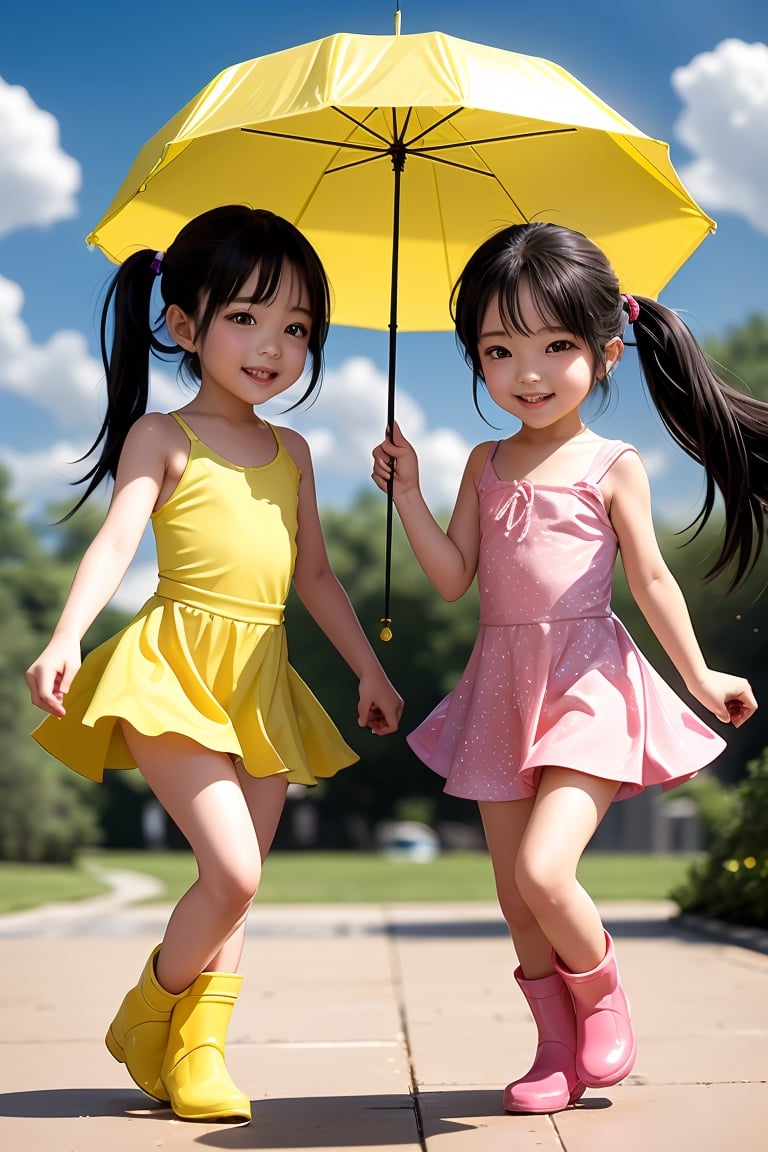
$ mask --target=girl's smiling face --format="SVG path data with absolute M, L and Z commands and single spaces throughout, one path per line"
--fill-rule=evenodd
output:
M 606 344 L 606 365 L 595 366 L 585 341 L 560 326 L 555 318 L 540 315 L 534 305 L 526 279 L 520 283 L 518 302 L 521 319 L 527 331 L 521 332 L 503 324 L 498 296 L 492 299 L 483 317 L 478 343 L 481 370 L 489 395 L 500 408 L 518 418 L 526 428 L 566 437 L 579 431 L 582 426 L 579 408 L 592 389 L 599 371 L 601 377 L 617 363 L 624 348 L 619 337 Z
M 219 309 L 204 337 L 194 343 L 200 362 L 203 388 L 209 392 L 216 387 L 251 405 L 258 405 L 282 393 L 300 378 L 306 366 L 312 322 L 303 282 L 287 264 L 274 295 L 268 300 L 255 303 L 253 297 L 258 280 L 258 268 L 246 281 L 236 298 Z

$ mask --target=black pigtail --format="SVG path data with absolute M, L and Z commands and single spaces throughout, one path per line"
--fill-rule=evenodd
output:
M 768 504 L 768 405 L 732 388 L 721 379 L 683 321 L 676 314 L 651 299 L 637 297 L 641 312 L 633 327 L 641 369 L 652 400 L 664 424 L 676 443 L 706 471 L 706 488 L 702 508 L 692 523 L 698 523 L 697 533 L 703 528 L 714 509 L 717 489 L 723 498 L 726 528 L 720 553 L 707 575 L 710 579 L 734 565 L 731 588 L 738 586 L 753 569 L 765 541 Z
M 100 346 L 107 387 L 107 408 L 99 433 L 87 453 L 79 459 L 84 460 L 101 447 L 98 458 L 90 469 L 77 483 L 87 483 L 85 491 L 64 519 L 68 519 L 76 512 L 107 477 L 115 478 L 120 455 L 130 428 L 146 412 L 149 392 L 149 353 L 156 344 L 149 317 L 150 298 L 156 275 L 151 263 L 155 254 L 149 250 L 142 250 L 128 258 L 120 267 L 110 283 L 102 310 L 100 326 Z M 108 334 L 111 320 L 113 331 L 111 349 Z

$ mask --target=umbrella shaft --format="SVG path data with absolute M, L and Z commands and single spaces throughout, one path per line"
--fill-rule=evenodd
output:
M 397 340 L 398 286 L 399 262 L 400 197 L 401 189 L 401 170 L 395 166 L 394 173 L 393 200 L 393 216 L 390 303 L 389 337 L 388 391 L 387 425 L 390 432 L 393 426 L 395 415 L 396 352 Z
M 392 434 L 395 418 L 396 345 L 397 341 L 397 296 L 399 261 L 400 192 L 401 176 L 400 166 L 394 166 L 393 215 L 389 341 L 387 423 L 388 434 Z M 385 559 L 384 620 L 390 620 L 390 598 L 393 509 L 393 477 L 390 477 L 387 487 L 387 506 Z

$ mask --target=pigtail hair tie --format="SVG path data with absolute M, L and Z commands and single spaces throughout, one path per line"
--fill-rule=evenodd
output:
M 162 251 L 157 251 L 150 266 L 155 275 L 159 275 L 162 270 L 162 264 L 165 253 Z
M 628 313 L 628 323 L 631 325 L 638 319 L 640 312 L 639 306 L 634 297 L 628 294 L 623 294 L 624 305 Z

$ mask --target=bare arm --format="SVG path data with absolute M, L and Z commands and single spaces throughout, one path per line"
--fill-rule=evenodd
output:
M 303 438 L 291 430 L 282 429 L 282 438 L 302 473 L 299 491 L 297 553 L 293 582 L 302 603 L 359 680 L 358 724 L 362 727 L 370 727 L 375 734 L 383 735 L 397 730 L 404 702 L 389 681 L 366 636 L 346 593 L 332 569 L 327 555 L 318 513 L 312 464 L 308 447 Z
M 373 452 L 374 461 L 373 480 L 381 490 L 385 491 L 394 466 L 393 499 L 413 552 L 426 575 L 440 595 L 448 601 L 457 600 L 467 591 L 476 573 L 479 547 L 479 517 L 476 487 L 476 479 L 488 445 L 478 445 L 469 457 L 448 529 L 445 533 L 431 513 L 422 495 L 419 484 L 418 460 L 412 447 L 396 423 L 393 437 L 385 439 Z
M 743 678 L 715 671 L 708 667 L 699 646 L 681 589 L 661 556 L 652 523 L 650 489 L 643 465 L 634 452 L 627 452 L 615 462 L 604 483 L 604 490 L 610 509 L 610 517 L 617 534 L 629 588 L 640 609 L 693 696 L 722 721 L 740 726 L 753 714 L 757 706 L 749 683 Z
M 80 665 L 80 642 L 85 632 L 114 594 L 135 554 L 157 498 L 165 471 L 165 444 L 159 417 L 145 417 L 134 425 L 127 438 L 121 456 L 110 505 L 104 522 L 79 564 L 64 607 L 49 644 L 27 671 L 26 676 L 33 703 L 44 710 L 60 716 L 65 714 L 63 700 Z

